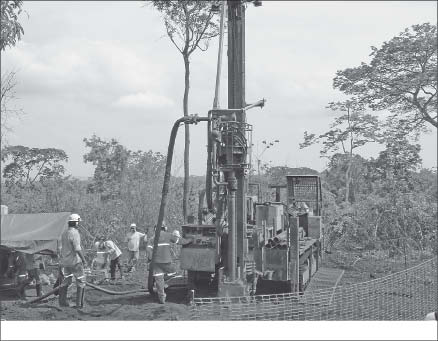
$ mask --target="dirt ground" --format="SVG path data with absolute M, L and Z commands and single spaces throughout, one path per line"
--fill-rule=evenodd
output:
M 82 309 L 74 308 L 75 302 L 76 288 L 74 284 L 69 287 L 68 296 L 71 307 L 60 309 L 57 296 L 51 296 L 35 304 L 30 304 L 26 302 L 36 298 L 36 291 L 31 285 L 26 291 L 27 301 L 18 299 L 13 293 L 3 294 L 1 298 L 1 319 L 10 321 L 31 320 L 37 321 L 42 320 L 121 320 L 129 321 L 142 320 L 188 320 L 188 314 L 187 305 L 188 301 L 187 290 L 180 287 L 181 280 L 172 281 L 178 286 L 167 288 L 167 301 L 165 305 L 159 304 L 155 297 L 146 292 L 141 292 L 123 295 L 112 295 L 87 287 L 85 294 L 85 303 Z M 131 273 L 125 272 L 125 279 L 117 279 L 113 281 L 105 281 L 98 284 L 101 288 L 113 291 L 132 291 L 147 288 L 147 273 L 143 265 L 138 271 Z M 43 285 L 43 293 L 52 290 L 52 285 Z M 52 271 L 48 269 L 44 273 L 48 274 Z
M 163 305 L 158 303 L 156 298 L 144 292 L 117 296 L 107 294 L 87 287 L 85 298 L 85 305 L 83 309 L 69 308 L 59 308 L 57 297 L 52 296 L 39 303 L 30 305 L 14 296 L 1 295 L 1 319 L 11 321 L 34 320 L 34 321 L 47 320 L 123 320 L 127 321 L 144 320 L 189 320 L 187 289 L 179 286 L 167 288 L 167 302 Z M 336 253 L 325 257 L 324 262 L 325 266 L 343 268 L 345 272 L 340 285 L 346 285 L 366 281 L 384 276 L 405 269 L 404 259 L 382 259 L 375 256 L 361 257 Z M 147 288 L 147 273 L 142 265 L 139 270 L 133 273 L 126 273 L 124 280 L 120 279 L 112 283 L 105 282 L 99 286 L 112 291 L 127 291 Z M 70 304 L 74 305 L 76 290 L 74 284 L 69 289 Z M 28 300 L 35 298 L 35 289 L 31 287 L 27 291 Z M 422 261 L 422 257 L 409 261 L 408 266 L 412 266 Z M 52 290 L 52 285 L 45 285 L 42 290 L 46 292 Z M 182 283 L 177 281 L 173 283 L 181 284 Z M 47 274 L 51 270 L 46 270 Z

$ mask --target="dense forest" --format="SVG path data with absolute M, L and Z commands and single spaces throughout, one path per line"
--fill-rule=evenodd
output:
M 19 146 L 10 146 L 5 148 L 2 156 L 5 163 L 1 193 L 2 204 L 8 205 L 10 213 L 25 213 L 71 211 L 80 213 L 84 225 L 91 234 L 83 233 L 87 245 L 91 247 L 92 235 L 104 233 L 121 242 L 130 223 L 135 221 L 143 230 L 153 227 L 156 222 L 165 165 L 165 156 L 155 152 L 130 151 L 115 140 L 105 141 L 96 136 L 83 140 L 90 151 L 84 155 L 84 162 L 91 162 L 95 167 L 94 176 L 88 180 L 81 180 L 65 175 L 63 163 L 68 159 L 63 150 L 30 148 Z M 377 158 L 366 159 L 356 154 L 352 161 L 345 154 L 337 153 L 330 158 L 329 167 L 320 173 L 323 185 L 324 219 L 327 249 L 362 250 L 385 250 L 392 256 L 408 250 L 436 252 L 437 202 L 437 175 L 435 170 L 421 168 L 420 149 L 418 145 L 398 143 L 382 151 Z M 286 166 L 264 167 L 260 175 L 252 173 L 250 177 L 251 183 L 261 183 L 262 201 L 274 201 L 275 195 L 268 185 L 285 183 L 285 174 L 319 174 L 314 170 L 307 168 L 290 168 Z M 175 228 L 183 222 L 182 209 L 183 178 L 173 177 L 166 220 L 170 228 Z M 196 216 L 198 208 L 198 192 L 204 188 L 205 177 L 192 176 L 190 191 L 190 213 Z M 347 189 L 345 173 L 349 169 L 350 181 Z

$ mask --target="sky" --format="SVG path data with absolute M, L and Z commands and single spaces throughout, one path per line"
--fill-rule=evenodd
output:
M 62 149 L 68 154 L 67 173 L 81 177 L 93 176 L 93 165 L 83 163 L 83 156 L 87 151 L 83 139 L 96 135 L 107 140 L 114 138 L 129 149 L 166 153 L 171 129 L 175 120 L 181 117 L 184 80 L 184 67 L 181 55 L 166 36 L 163 21 L 159 13 L 143 2 L 133 1 L 24 1 L 23 9 L 27 12 L 19 17 L 25 32 L 22 41 L 1 55 L 2 74 L 5 70 L 17 70 L 17 100 L 13 105 L 24 110 L 26 115 L 12 122 L 13 132 L 8 135 L 9 144 L 43 148 L 53 147 Z M 247 120 L 253 127 L 254 154 L 273 165 L 312 168 L 322 172 L 328 161 L 319 157 L 319 146 L 299 150 L 304 131 L 324 134 L 336 114 L 325 108 L 328 102 L 345 98 L 331 86 L 336 71 L 369 62 L 370 46 L 378 47 L 408 27 L 426 22 L 436 23 L 437 3 L 433 1 L 374 1 L 370 2 L 348 1 L 264 1 L 261 7 L 248 6 L 246 14 L 246 101 L 250 103 L 265 98 L 267 106 L 248 111 Z M 189 112 L 203 116 L 212 108 L 216 71 L 218 41 L 214 40 L 206 52 L 197 51 L 192 55 Z M 197 175 L 205 174 L 206 152 L 206 125 L 201 123 L 191 128 L 191 173 Z M 437 130 L 421 137 L 423 167 L 437 167 Z M 183 175 L 183 128 L 177 138 L 174 162 L 174 175 Z M 224 58 L 220 105 L 226 108 L 226 62 Z M 364 157 L 377 156 L 380 146 L 367 146 L 360 152 Z M 261 141 L 272 141 L 276 139 L 281 141 L 265 151 Z

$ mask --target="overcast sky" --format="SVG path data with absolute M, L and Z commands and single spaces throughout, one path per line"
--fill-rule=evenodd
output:
M 164 26 L 159 13 L 140 2 L 23 1 L 27 14 L 20 17 L 25 32 L 23 39 L 13 48 L 1 54 L 2 72 L 8 69 L 18 69 L 17 103 L 27 114 L 13 124 L 14 132 L 9 135 L 9 143 L 35 147 L 53 147 L 65 150 L 69 156 L 68 173 L 78 176 L 92 176 L 93 167 L 83 163 L 82 157 L 86 150 L 83 140 L 94 133 L 105 139 L 115 138 L 129 149 L 166 152 L 172 123 L 182 115 L 184 68 L 180 54 L 165 35 Z M 253 141 L 255 145 L 263 140 L 279 139 L 280 143 L 263 154 L 262 159 L 276 165 L 287 165 L 291 167 L 309 167 L 322 171 L 327 161 L 319 158 L 319 148 L 298 149 L 305 130 L 317 133 L 325 132 L 334 116 L 325 106 L 330 101 L 343 98 L 339 92 L 332 89 L 332 80 L 337 70 L 353 67 L 369 60 L 370 46 L 379 46 L 412 25 L 427 22 L 436 23 L 437 3 L 416 1 L 331 2 L 289 1 L 264 1 L 262 7 L 248 6 L 246 17 L 246 99 L 248 103 L 264 98 L 268 100 L 264 109 L 255 108 L 248 112 L 248 122 L 254 125 Z M 190 112 L 205 116 L 213 101 L 218 43 L 214 41 L 207 52 L 197 51 L 191 61 Z M 204 174 L 206 158 L 206 126 L 201 124 L 192 127 L 191 172 L 197 175 Z M 437 155 L 436 130 L 421 139 L 423 167 L 436 167 Z M 175 154 L 175 173 L 182 176 L 183 134 L 181 129 Z M 370 147 L 363 151 L 364 156 L 377 156 L 379 147 Z M 226 93 L 223 89 L 221 100 L 222 107 L 226 107 Z

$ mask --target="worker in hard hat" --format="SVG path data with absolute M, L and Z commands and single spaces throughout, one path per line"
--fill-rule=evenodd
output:
M 129 257 L 128 260 L 128 266 L 130 267 L 129 271 L 131 272 L 135 271 L 135 267 L 139 259 L 139 248 L 141 239 L 144 239 L 145 242 L 147 242 L 147 238 L 146 234 L 137 231 L 137 227 L 135 223 L 130 224 L 130 230 L 127 235 L 125 239 L 126 242 L 127 240 L 128 246 Z
M 76 308 L 82 308 L 83 306 L 86 282 L 86 276 L 84 271 L 84 267 L 87 263 L 82 251 L 80 235 L 78 229 L 79 223 L 81 219 L 78 214 L 70 214 L 68 221 L 68 228 L 61 236 L 60 264 L 61 268 L 61 275 L 65 278 L 64 281 L 67 281 L 67 285 L 60 288 L 59 291 L 59 305 L 65 307 L 69 306 L 69 303 L 67 299 L 68 286 L 72 283 L 72 277 L 75 277 L 77 289 L 76 296 Z
M 116 269 L 117 267 L 120 272 L 120 279 L 124 279 L 123 271 L 121 263 L 120 264 L 122 253 L 118 246 L 116 245 L 114 241 L 107 239 L 109 238 L 104 238 L 99 241 L 99 250 L 107 253 L 109 258 L 110 258 L 110 270 L 111 280 L 115 280 L 116 279 L 115 272 L 116 274 Z M 106 264 L 104 264 L 104 267 L 106 267 Z
M 165 287 L 165 277 L 171 276 L 175 274 L 175 270 L 172 261 L 170 245 L 171 243 L 183 245 L 191 243 L 194 239 L 186 239 L 181 237 L 178 231 L 171 233 L 167 231 L 167 226 L 163 223 L 159 237 L 155 262 L 153 266 L 153 275 L 157 292 L 159 303 L 163 304 L 165 303 L 166 295 L 164 291 Z M 147 254 L 149 262 L 151 262 L 154 248 L 154 238 L 149 238 L 147 248 Z

